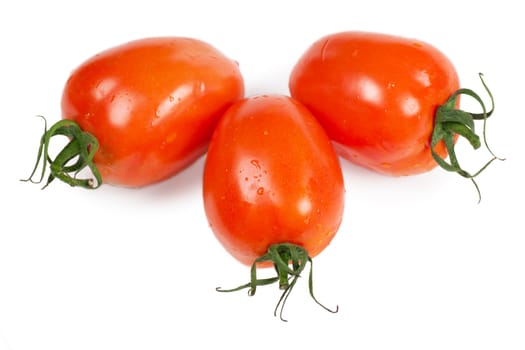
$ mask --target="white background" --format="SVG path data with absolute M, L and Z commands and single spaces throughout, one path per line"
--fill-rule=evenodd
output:
M 0 350 L 163 349 L 201 349 L 205 346 L 233 349 L 293 348 L 356 349 L 525 349 L 525 226 L 523 222 L 524 99 L 525 63 L 522 16 L 517 2 L 329 1 L 169 1 L 115 2 L 94 0 L 89 2 L 5 1 L 0 6 L 1 193 L 0 246 Z M 325 312 L 309 299 L 305 277 L 298 283 L 285 309 L 286 324 L 273 317 L 273 308 L 280 294 L 276 287 L 260 288 L 253 298 L 242 292 L 230 294 L 216 293 L 216 286 L 231 287 L 248 281 L 249 269 L 231 258 L 216 241 L 207 224 L 201 200 L 201 179 L 204 157 L 175 178 L 139 191 L 105 186 L 96 191 L 75 189 L 58 182 L 43 191 L 36 185 L 18 182 L 31 171 L 43 125 L 37 113 L 55 122 L 60 117 L 60 94 L 70 71 L 88 57 L 111 46 L 145 36 L 190 36 L 206 40 L 239 62 L 245 78 L 247 95 L 287 92 L 288 75 L 294 63 L 307 46 L 322 35 L 343 30 L 370 30 L 418 38 L 439 47 L 455 63 L 464 87 L 473 88 L 486 98 L 477 74 L 482 71 L 496 98 L 496 112 L 488 123 L 487 137 L 494 151 L 508 160 L 495 163 L 477 179 L 484 197 L 480 205 L 470 181 L 437 169 L 424 175 L 402 178 L 380 176 L 342 161 L 347 193 L 344 223 L 331 245 L 314 260 L 316 295 L 324 304 L 341 307 L 337 315 Z M 465 142 L 459 142 L 465 166 L 474 169 L 489 157 L 484 151 L 472 152 Z

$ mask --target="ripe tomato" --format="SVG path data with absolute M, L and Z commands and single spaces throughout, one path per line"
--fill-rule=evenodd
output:
M 230 107 L 222 118 L 213 135 L 206 158 L 203 181 L 204 208 L 212 231 L 228 252 L 243 264 L 252 265 L 253 274 L 256 266 L 269 266 L 267 262 L 273 262 L 280 276 L 271 282 L 279 280 L 282 288 L 288 291 L 288 273 L 296 277 L 310 259 L 320 253 L 330 242 L 338 230 L 342 219 L 344 204 L 344 182 L 338 158 L 327 135 L 312 114 L 301 104 L 287 96 L 277 95 L 263 95 L 241 100 Z M 252 276 L 252 282 L 242 287 L 250 287 L 250 294 L 254 294 L 256 285 L 268 284 Z M 291 271 L 287 265 L 290 260 L 295 268 Z
M 484 119 L 493 112 L 486 113 L 484 105 L 477 95 L 470 90 L 459 90 L 458 74 L 450 60 L 436 48 L 423 41 L 376 33 L 356 32 L 342 32 L 325 36 L 313 43 L 300 58 L 291 72 L 289 83 L 291 95 L 309 108 L 318 119 L 334 142 L 337 152 L 343 157 L 355 163 L 381 173 L 395 176 L 417 174 L 431 170 L 438 164 L 448 170 L 470 178 L 475 177 L 458 166 L 453 147 L 458 134 L 467 137 L 475 149 L 479 147 L 479 137 L 473 133 L 473 119 Z M 484 110 L 484 114 L 473 114 L 456 110 L 460 94 L 467 94 L 478 100 Z M 451 159 L 451 165 L 443 161 L 448 152 Z
M 173 37 L 159 37 L 136 40 L 109 49 L 90 58 L 73 71 L 64 88 L 61 105 L 63 118 L 76 122 L 82 131 L 95 137 L 99 146 L 93 160 L 105 183 L 134 187 L 148 185 L 165 179 L 175 174 L 204 154 L 217 122 L 229 105 L 243 97 L 244 93 L 244 83 L 237 63 L 209 44 L 193 38 Z M 63 127 L 57 132 L 71 137 L 69 129 Z M 86 145 L 79 150 L 85 152 Z M 65 158 L 72 158 L 68 155 L 61 155 Z M 87 148 L 91 151 L 91 142 Z

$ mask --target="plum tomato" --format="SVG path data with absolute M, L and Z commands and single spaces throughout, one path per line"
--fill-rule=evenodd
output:
M 313 115 L 301 104 L 288 96 L 275 94 L 255 96 L 241 100 L 230 107 L 220 121 L 213 135 L 205 162 L 203 180 L 203 196 L 205 212 L 212 231 L 227 251 L 241 263 L 252 266 L 252 278 L 250 283 L 235 289 L 249 288 L 249 294 L 253 295 L 257 286 L 278 282 L 285 291 L 281 300 L 286 298 L 300 273 L 311 259 L 325 249 L 334 237 L 342 221 L 345 193 L 343 178 L 339 160 L 327 135 Z M 257 267 L 267 267 L 273 265 L 277 271 L 277 277 L 268 279 L 257 279 L 255 273 Z M 287 283 L 292 276 L 292 284 Z
M 161 181 L 176 174 L 204 154 L 216 124 L 226 109 L 234 102 L 244 97 L 244 83 L 238 64 L 211 45 L 198 39 L 183 37 L 154 37 L 135 40 L 106 50 L 91 57 L 72 72 L 64 87 L 61 104 L 63 120 L 46 131 L 42 139 L 45 143 L 39 152 L 44 163 L 48 160 L 47 150 L 49 139 L 54 135 L 65 135 L 72 140 L 52 163 L 49 181 L 57 177 L 74 186 L 98 187 L 101 182 L 129 187 L 140 187 Z M 78 179 L 67 173 L 76 173 L 87 165 L 92 169 L 98 181 Z M 75 164 L 69 164 L 75 157 L 80 157 Z
M 292 70 L 289 79 L 290 95 L 304 104 L 318 119 L 334 143 L 336 150 L 343 158 L 377 172 L 394 176 L 411 175 L 426 172 L 439 165 L 449 171 L 454 171 L 467 178 L 475 177 L 459 167 L 454 150 L 454 145 L 459 135 L 466 137 L 474 148 L 480 148 L 480 139 L 474 132 L 474 120 L 485 120 L 493 111 L 487 112 L 481 98 L 471 90 L 461 89 L 457 72 L 451 61 L 435 47 L 420 40 L 378 33 L 349 31 L 330 34 L 318 39 L 302 54 Z M 480 103 L 484 113 L 476 114 L 458 110 L 461 94 L 469 95 Z M 493 104 L 492 95 L 480 76 Z M 451 163 L 444 161 L 448 154 Z

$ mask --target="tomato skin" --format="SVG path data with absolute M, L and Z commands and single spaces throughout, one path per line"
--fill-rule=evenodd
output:
M 303 105 L 285 95 L 262 95 L 241 100 L 228 109 L 214 132 L 205 163 L 203 182 L 203 195 L 205 211 L 213 232 L 229 253 L 245 265 L 252 265 L 255 259 L 266 253 L 269 246 L 275 243 L 290 243 L 303 246 L 311 257 L 317 255 L 330 243 L 341 223 L 344 205 L 344 182 L 338 158 L 328 137 L 317 121 Z
M 380 173 L 397 176 L 423 173 L 438 166 L 430 152 L 430 140 L 434 124 L 434 115 L 437 107 L 445 102 L 459 87 L 458 75 L 451 61 L 440 51 L 427 43 L 418 40 L 377 33 L 359 32 L 341 32 L 328 35 L 316 41 L 302 55 L 291 72 L 289 86 L 291 95 L 308 107 L 319 120 L 333 141 L 337 151 L 341 156 L 355 163 Z M 441 143 L 435 148 L 438 154 L 445 157 L 447 152 Z
M 101 144 L 94 160 L 105 183 L 133 187 L 139 187 L 158 182 L 176 174 L 204 154 L 215 126 L 227 107 L 244 96 L 244 83 L 237 63 L 227 57 L 209 44 L 193 38 L 175 37 L 157 37 L 140 39 L 111 48 L 90 58 L 73 71 L 65 85 L 62 98 L 62 118 L 76 121 L 83 130 L 93 134 Z

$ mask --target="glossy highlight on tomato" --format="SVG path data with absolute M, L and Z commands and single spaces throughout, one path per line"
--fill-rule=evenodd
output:
M 104 183 L 132 187 L 140 187 L 161 181 L 175 175 L 205 153 L 214 128 L 224 112 L 230 105 L 244 96 L 244 82 L 237 63 L 209 44 L 198 39 L 182 37 L 155 37 L 135 40 L 106 50 L 88 59 L 72 72 L 64 87 L 61 105 L 63 119 L 76 122 L 83 132 L 94 137 L 98 143 L 98 150 L 94 155 L 93 161 Z M 80 146 L 80 153 L 91 149 L 91 144 Z M 58 131 L 70 134 L 69 124 Z
M 252 266 L 251 281 L 247 284 L 227 291 L 249 288 L 249 295 L 253 295 L 257 287 L 277 282 L 284 292 L 275 310 L 284 305 L 287 297 L 305 266 L 331 242 L 339 228 L 343 216 L 345 192 L 343 177 L 338 158 L 328 137 L 318 122 L 304 106 L 292 98 L 282 95 L 262 95 L 241 100 L 230 107 L 219 123 L 212 138 L 206 159 L 203 180 L 203 196 L 205 212 L 213 233 L 228 252 L 241 263 Z M 274 265 L 278 277 L 259 280 L 256 276 L 256 267 L 266 267 Z M 325 307 L 317 301 L 313 295 L 310 270 L 310 294 L 315 301 L 328 311 L 336 312 Z

